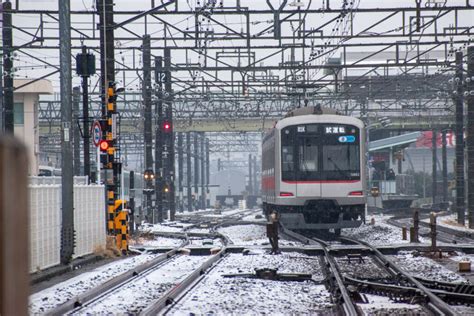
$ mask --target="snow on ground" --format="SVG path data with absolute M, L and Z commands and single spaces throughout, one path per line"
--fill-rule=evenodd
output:
M 367 217 L 366 224 L 362 224 L 360 227 L 348 229 L 342 229 L 342 235 L 344 236 L 351 237 L 362 240 L 369 243 L 374 246 L 378 246 L 393 245 L 409 243 L 409 240 L 402 240 L 402 232 L 401 228 L 395 227 L 384 222 L 389 217 L 381 215 L 372 215 Z M 375 225 L 370 225 L 370 222 L 373 217 L 375 221 Z M 419 237 L 420 241 L 423 242 L 423 238 Z
M 223 245 L 222 240 L 217 238 L 214 239 L 210 238 L 203 238 L 191 237 L 189 240 L 189 245 L 192 246 L 198 246 L 217 247 L 222 247 Z M 212 243 L 212 244 L 209 243 L 213 242 Z
M 68 300 L 104 283 L 112 278 L 146 262 L 150 261 L 159 255 L 151 254 L 146 254 L 132 257 L 116 261 L 87 272 L 34 294 L 29 297 L 29 308 L 30 314 L 44 314 L 48 311 L 64 303 Z
M 211 314 L 224 315 L 238 315 L 242 314 L 253 315 L 264 313 L 270 315 L 281 314 L 303 315 L 327 314 L 333 306 L 331 302 L 330 293 L 322 286 L 309 281 L 298 282 L 265 280 L 240 277 L 223 278 L 222 274 L 245 273 L 253 273 L 255 268 L 279 268 L 278 272 L 315 273 L 315 278 L 323 278 L 320 274 L 319 258 L 304 255 L 297 253 L 286 253 L 279 255 L 253 255 L 231 254 L 223 259 L 202 281 L 189 295 L 175 305 L 171 311 L 171 315 L 207 315 Z
M 474 256 L 473 254 L 469 254 L 459 253 L 455 256 L 453 256 L 449 257 L 449 259 L 456 262 L 465 261 L 474 262 Z
M 228 237 L 232 241 L 234 245 L 269 245 L 269 240 L 266 234 L 266 227 L 262 225 L 236 225 L 225 227 L 218 228 L 218 232 Z M 279 246 L 302 246 L 302 243 L 296 241 L 292 241 L 281 239 L 279 241 Z
M 437 281 L 454 282 L 463 282 L 468 281 L 463 277 L 456 273 L 451 271 L 437 263 L 433 260 L 422 256 L 418 256 L 416 252 L 408 251 L 400 251 L 397 255 L 393 256 L 388 256 L 393 259 L 394 263 L 398 265 L 402 270 L 411 274 L 411 275 L 428 279 Z
M 111 294 L 104 298 L 99 302 L 88 307 L 80 311 L 80 314 L 87 315 L 110 315 L 137 314 L 157 300 L 167 291 L 183 280 L 210 257 L 204 256 L 178 256 L 159 268 L 148 274 L 144 275 L 133 282 L 129 282 L 125 287 L 114 290 Z
M 397 303 L 387 297 L 368 294 L 365 295 L 369 303 L 365 304 L 359 303 L 358 305 L 362 310 L 365 315 L 427 315 L 423 310 L 421 306 L 417 304 Z
M 243 217 L 242 220 L 247 221 L 262 222 L 266 222 L 267 220 L 263 214 L 263 211 L 260 209 L 255 210 L 250 214 Z
M 166 221 L 161 224 L 153 224 L 145 223 L 138 229 L 141 230 L 139 231 L 152 233 L 157 232 L 169 232 L 167 233 L 181 232 L 187 227 L 191 226 L 193 225 L 188 223 L 174 222 L 168 222 Z
M 465 225 L 463 226 L 457 222 L 457 214 L 451 214 L 447 215 L 439 216 L 437 218 L 437 224 L 443 226 L 456 230 L 470 233 L 474 233 L 474 229 L 470 229 L 468 226 L 469 224 L 468 220 L 465 221 Z M 428 219 L 423 219 L 424 222 L 430 222 L 430 221 L 429 217 Z M 467 220 L 467 215 L 466 218 Z
M 186 231 L 189 233 L 196 233 L 209 234 L 210 232 L 210 228 L 192 228 Z
M 214 213 L 210 214 L 206 214 L 206 217 L 215 218 L 220 218 L 227 217 L 240 214 L 245 212 L 249 210 L 235 209 L 224 209 L 226 210 L 221 210 L 220 213 L 217 213 L 217 211 Z
M 183 244 L 184 240 L 179 238 L 174 238 L 158 236 L 152 236 L 152 238 L 141 237 L 135 238 L 130 240 L 130 245 L 136 247 L 154 248 L 161 247 L 169 248 L 172 247 L 172 248 L 177 247 Z
M 234 244 L 239 245 L 260 245 L 270 243 L 266 235 L 266 227 L 258 225 L 235 225 L 233 226 L 223 227 L 218 229 L 218 232 L 228 237 Z

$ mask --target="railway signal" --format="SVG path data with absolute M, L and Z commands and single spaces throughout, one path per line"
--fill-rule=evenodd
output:
M 118 154 L 120 148 L 117 140 L 118 136 L 118 114 L 116 105 L 117 97 L 117 93 L 123 89 L 116 89 L 115 82 L 110 81 L 104 99 L 105 103 L 105 110 L 100 121 L 101 131 L 102 138 L 99 143 L 99 148 L 101 152 L 100 160 L 102 164 L 102 168 L 105 172 L 107 179 L 105 182 L 107 194 L 107 224 L 108 234 L 114 236 L 118 248 L 125 254 L 128 250 L 128 210 L 122 209 L 126 202 L 119 199 L 120 186 L 121 163 Z
M 172 126 L 170 122 L 169 121 L 165 121 L 163 124 L 163 131 L 166 133 L 172 132 Z
M 99 144 L 99 147 L 102 152 L 106 152 L 109 148 L 110 146 L 108 141 L 106 140 L 101 140 Z

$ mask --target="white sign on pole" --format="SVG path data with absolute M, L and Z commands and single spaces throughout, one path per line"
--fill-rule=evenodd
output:
M 102 131 L 100 123 L 98 121 L 94 121 L 94 122 L 92 126 L 92 134 L 93 142 L 96 147 L 98 147 L 102 138 Z

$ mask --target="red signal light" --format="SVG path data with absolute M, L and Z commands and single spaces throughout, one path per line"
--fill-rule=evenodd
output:
M 363 191 L 351 191 L 353 192 L 349 192 L 349 196 L 363 196 Z
M 290 197 L 294 196 L 293 193 L 289 192 L 280 192 L 280 197 Z
M 163 127 L 164 131 L 167 132 L 171 131 L 171 123 L 169 122 L 164 122 Z
M 108 141 L 104 140 L 101 140 L 99 146 L 101 151 L 105 151 L 104 152 L 108 150 L 109 146 L 109 145 Z

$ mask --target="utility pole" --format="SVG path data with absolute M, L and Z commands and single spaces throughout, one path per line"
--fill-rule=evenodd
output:
M 0 64 L 0 133 L 4 133 L 4 122 L 5 124 L 4 117 L 4 102 L 3 81 L 4 78 L 3 73 L 3 67 L 4 59 L 3 50 L 4 49 L 0 50 L 0 59 L 1 57 Z M 1 4 L 0 7 L 2 18 L 3 20 L 3 4 Z M 3 45 L 3 29 L 2 31 L 2 47 Z
M 252 156 L 250 153 L 248 156 L 248 180 L 248 195 L 253 195 L 253 188 L 252 181 L 253 183 L 252 169 L 253 159 L 252 161 Z
M 206 194 L 207 192 L 206 197 L 207 197 L 206 202 L 206 207 L 209 208 L 210 208 L 210 192 L 209 188 L 210 180 L 210 143 L 208 137 L 206 140 Z
M 183 133 L 179 131 L 178 136 L 178 190 L 179 192 L 178 197 L 179 195 L 178 202 L 179 200 L 178 208 L 179 212 L 183 212 L 184 211 L 183 204 L 183 155 Z
M 68 264 L 72 258 L 74 250 L 74 217 L 73 194 L 73 167 L 72 144 L 72 106 L 71 102 L 72 90 L 71 47 L 71 36 L 70 31 L 71 27 L 70 14 L 70 0 L 58 0 L 59 12 L 60 52 L 60 88 L 61 110 L 61 166 L 62 170 L 61 185 L 62 208 L 61 239 L 60 255 L 61 263 Z
M 437 201 L 437 131 L 433 129 L 432 134 L 432 202 L 434 205 Z
M 161 223 L 163 220 L 163 170 L 163 133 L 162 129 L 163 119 L 163 86 L 165 73 L 163 71 L 163 58 L 159 56 L 155 58 L 155 81 L 156 87 L 155 116 L 156 120 L 155 129 L 155 192 L 157 216 L 157 222 Z
M 201 191 L 200 204 L 202 209 L 206 209 L 206 197 L 205 178 L 206 172 L 205 161 L 206 163 L 205 156 L 205 136 L 204 132 L 202 133 L 201 134 L 201 169 L 200 167 L 201 173 Z
M 197 132 L 194 132 L 193 135 L 194 145 L 193 143 L 194 151 L 194 195 L 196 199 L 199 199 L 199 161 L 198 156 L 199 158 L 198 149 L 198 136 Z M 199 207 L 199 205 L 197 205 L 197 210 Z
M 446 136 L 447 132 L 446 130 L 442 130 L 442 167 L 443 187 L 443 202 L 447 203 L 448 199 L 448 181 L 447 174 L 448 176 L 447 163 L 447 145 Z
M 151 90 L 151 62 L 150 39 L 150 35 L 145 35 L 143 38 L 143 71 L 142 90 L 142 94 L 144 109 L 144 147 L 145 167 L 144 174 L 147 172 L 150 176 L 156 178 L 156 175 L 152 175 L 151 171 L 153 168 L 153 161 L 152 150 L 153 144 L 152 137 Z M 147 179 L 145 190 L 145 199 L 146 213 L 149 221 L 155 222 L 153 220 L 155 217 L 152 201 L 154 179 Z
M 253 171 L 254 169 L 253 176 L 254 174 L 253 181 L 253 188 L 254 194 L 252 195 L 258 195 L 257 177 L 257 168 L 258 170 L 257 162 L 257 158 L 255 155 L 253 158 L 253 164 L 254 166 Z
M 73 171 L 74 176 L 80 176 L 80 160 L 81 162 L 80 155 L 80 139 L 79 118 L 79 114 L 80 92 L 80 87 L 73 87 L 73 120 L 72 124 L 73 138 L 74 145 L 73 148 Z
M 465 225 L 465 210 L 464 169 L 464 134 L 463 126 L 464 128 L 463 118 L 464 120 L 463 111 L 463 91 L 462 87 L 463 67 L 463 57 L 462 52 L 456 52 L 455 57 L 456 69 L 455 78 L 459 78 L 458 84 L 456 79 L 454 81 L 456 85 L 455 107 L 456 125 L 455 129 L 456 149 L 456 162 L 455 166 L 456 178 L 456 202 L 457 220 L 460 225 Z
M 467 78 L 470 80 L 466 80 L 467 108 L 467 156 L 468 162 L 467 160 L 468 198 L 468 222 L 470 229 L 474 228 L 474 81 L 474 45 L 467 48 Z
M 166 109 L 165 113 L 166 119 L 164 123 L 164 128 L 166 132 L 165 138 L 168 154 L 166 160 L 167 164 L 166 173 L 166 179 L 168 187 L 168 203 L 170 211 L 170 220 L 174 222 L 176 210 L 175 201 L 175 157 L 173 123 L 173 95 L 171 77 L 171 52 L 169 48 L 165 48 L 164 51 L 165 84 L 165 97 Z
M 186 179 L 187 201 L 187 208 L 188 212 L 192 212 L 193 208 L 192 201 L 192 176 L 191 155 L 191 134 L 190 132 L 186 132 Z
M 13 67 L 13 59 L 12 48 L 13 44 L 12 29 L 12 7 L 11 2 L 7 1 L 2 4 L 2 10 L 3 8 L 2 16 L 3 20 L 2 31 L 3 61 L 3 66 L 4 70 L 3 75 L 3 121 L 4 119 L 3 126 L 5 133 L 14 134 L 14 125 L 13 108 L 14 104 L 13 89 L 14 75 L 12 71 Z

